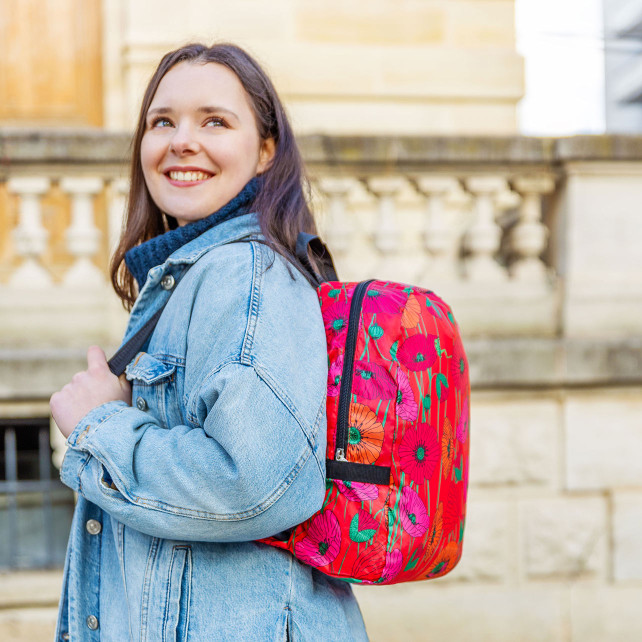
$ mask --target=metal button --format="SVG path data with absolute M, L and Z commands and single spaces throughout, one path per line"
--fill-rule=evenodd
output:
M 89 615 L 91 616 L 88 616 L 86 622 L 89 629 L 94 630 L 98 629 L 99 625 L 98 619 L 93 615 Z
M 136 406 L 139 410 L 143 411 L 147 410 L 148 406 L 146 401 L 141 397 L 136 398 Z
M 174 278 L 171 274 L 167 274 L 162 278 L 160 283 L 162 288 L 166 290 L 170 290 L 174 287 L 175 283 L 175 279 Z
M 93 519 L 89 519 L 86 523 L 86 530 L 92 535 L 96 535 L 100 533 L 102 529 L 101 523 L 97 520 Z
M 62 640 L 70 640 L 70 634 L 67 632 L 63 632 L 61 635 Z

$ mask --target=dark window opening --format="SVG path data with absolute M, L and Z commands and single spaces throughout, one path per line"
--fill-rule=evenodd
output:
M 52 452 L 49 433 L 49 418 L 0 419 L 0 569 L 52 568 L 63 566 L 67 540 L 73 512 L 73 493 L 59 481 L 58 471 L 52 463 Z

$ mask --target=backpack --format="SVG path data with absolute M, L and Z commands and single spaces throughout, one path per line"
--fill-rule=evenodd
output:
M 348 283 L 338 281 L 330 255 L 318 238 L 300 233 L 296 254 L 315 281 L 326 333 L 328 356 L 326 492 L 320 511 L 282 536 L 258 540 L 293 553 L 299 560 L 332 577 L 354 583 L 387 584 L 435 578 L 450 572 L 461 558 L 468 477 L 469 449 L 469 369 L 457 325 L 449 308 L 434 292 L 419 287 L 379 280 Z M 320 277 L 307 258 L 311 248 L 328 281 Z
M 379 280 L 348 283 L 339 281 L 329 252 L 317 236 L 300 233 L 295 251 L 307 279 L 316 287 L 326 334 L 328 357 L 326 493 L 321 509 L 308 520 L 277 536 L 258 541 L 291 552 L 297 559 L 332 577 L 357 584 L 389 584 L 435 578 L 450 572 L 461 558 L 468 478 L 469 446 L 469 379 L 468 366 L 458 329 L 450 308 L 433 292 L 419 287 Z M 164 308 L 160 309 L 107 363 L 114 374 L 121 374 L 150 336 Z M 309 251 L 312 255 L 316 270 L 309 259 Z

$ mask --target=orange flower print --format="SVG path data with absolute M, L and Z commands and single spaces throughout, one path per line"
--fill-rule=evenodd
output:
M 450 541 L 442 551 L 437 559 L 435 564 L 432 569 L 428 572 L 427 577 L 435 577 L 443 575 L 450 571 L 457 563 L 461 556 L 461 546 L 456 542 Z
M 367 464 L 371 464 L 376 461 L 382 449 L 384 434 L 384 428 L 377 420 L 375 413 L 363 404 L 354 403 L 350 406 L 349 419 L 349 429 L 347 451 L 347 457 L 349 461 Z
M 434 516 L 426 545 L 425 559 L 428 560 L 434 553 L 441 539 L 443 526 L 443 503 L 440 503 L 438 508 Z
M 447 417 L 444 421 L 441 443 L 441 447 L 443 466 L 443 475 L 447 478 L 450 472 L 454 456 L 455 446 L 455 434 L 451 423 Z
M 408 329 L 413 328 L 418 324 L 421 312 L 420 304 L 414 294 L 411 294 L 408 299 L 403 311 L 401 322 L 402 327 Z

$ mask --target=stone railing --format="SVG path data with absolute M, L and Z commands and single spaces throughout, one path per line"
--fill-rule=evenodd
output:
M 450 302 L 467 338 L 528 338 L 532 343 L 509 346 L 519 365 L 520 349 L 540 354 L 549 375 L 562 379 L 569 374 L 569 363 L 561 363 L 553 339 L 589 335 L 598 327 L 603 334 L 631 334 L 642 309 L 642 298 L 612 289 L 622 275 L 631 287 L 641 271 L 628 250 L 621 251 L 621 243 L 632 242 L 637 231 L 625 232 L 628 218 L 620 229 L 604 222 L 604 233 L 596 226 L 615 193 L 633 208 L 642 171 L 642 145 L 639 138 L 585 137 L 566 139 L 503 138 L 364 138 L 308 136 L 299 140 L 312 180 L 314 204 L 321 231 L 333 253 L 341 278 L 351 281 L 376 276 L 431 287 Z M 39 360 L 45 349 L 52 358 L 77 358 L 87 344 L 95 341 L 113 350 L 121 337 L 126 316 L 110 287 L 107 270 L 109 254 L 119 235 L 127 194 L 128 138 L 125 134 L 0 131 L 0 348 L 10 362 L 14 356 L 24 365 L 27 353 Z M 480 386 L 503 378 L 482 340 L 483 366 L 470 371 Z M 520 384 L 541 383 L 530 366 L 516 379 Z M 17 390 L 0 382 L 0 397 L 11 398 Z M 35 379 L 29 382 L 40 395 L 47 396 Z M 608 265 L 595 276 L 590 273 L 593 265 Z M 580 355 L 576 359 L 579 377 L 585 364 Z M 605 315 L 604 300 L 605 295 L 613 312 Z

